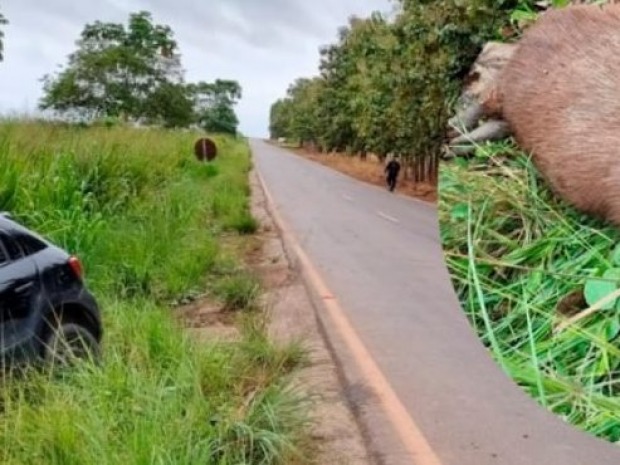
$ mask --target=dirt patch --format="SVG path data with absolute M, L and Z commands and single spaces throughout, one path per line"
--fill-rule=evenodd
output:
M 354 178 L 383 188 L 386 187 L 385 178 L 383 173 L 384 167 L 376 158 L 372 157 L 363 160 L 358 157 L 348 156 L 340 154 L 320 154 L 304 149 L 294 149 L 289 149 L 294 153 L 333 169 Z M 429 183 L 415 183 L 409 179 L 403 179 L 401 175 L 396 190 L 397 192 L 417 199 L 431 203 L 437 203 L 437 187 Z
M 262 253 L 254 256 L 253 268 L 259 273 L 268 291 L 264 296 L 264 306 L 269 309 L 270 324 L 269 329 L 270 335 L 275 341 L 283 343 L 294 341 L 301 342 L 309 353 L 310 363 L 298 372 L 296 384 L 311 400 L 313 404 L 311 415 L 313 421 L 312 440 L 317 452 L 313 462 L 320 465 L 369 465 L 373 463 L 339 377 L 337 366 L 328 349 L 322 334 L 309 296 L 298 272 L 287 254 L 278 231 L 267 209 L 264 194 L 254 173 L 251 174 L 253 195 L 252 212 L 261 225 L 259 232 L 263 244 Z
M 260 225 L 257 235 L 241 242 L 227 240 L 224 247 L 244 255 L 247 264 L 259 277 L 266 291 L 261 297 L 261 306 L 268 313 L 270 337 L 278 343 L 301 342 L 308 353 L 309 362 L 296 373 L 295 385 L 312 403 L 311 419 L 312 427 L 310 441 L 315 454 L 311 459 L 312 463 L 319 465 L 370 465 L 375 463 L 366 447 L 364 437 L 354 415 L 346 392 L 341 382 L 336 364 L 321 333 L 312 303 L 299 273 L 288 256 L 278 230 L 268 212 L 264 195 L 254 171 L 251 175 L 252 195 L 252 213 Z M 224 311 L 221 305 L 207 299 L 201 299 L 179 308 L 176 313 L 189 332 L 199 340 L 209 341 L 234 341 L 240 338 L 236 314 Z
M 223 310 L 222 305 L 213 303 L 208 300 L 199 300 L 194 303 L 180 307 L 175 314 L 180 320 L 185 328 L 200 341 L 234 341 L 240 339 L 240 333 L 236 325 L 236 318 L 235 314 Z
M 241 336 L 238 325 L 240 313 L 233 311 L 229 311 L 224 304 L 211 297 L 203 295 L 198 297 L 182 301 L 175 308 L 175 316 L 187 331 L 201 341 L 214 341 L 231 342 L 239 340 Z M 261 237 L 246 236 L 242 237 L 232 235 L 222 237 L 220 241 L 220 247 L 223 254 L 229 254 L 235 257 L 244 257 L 246 267 L 252 268 L 254 263 L 260 260 L 263 252 Z

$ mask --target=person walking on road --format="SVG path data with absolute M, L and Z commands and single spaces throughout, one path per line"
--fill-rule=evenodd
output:
M 401 166 L 397 158 L 398 157 L 393 157 L 387 165 L 385 169 L 385 173 L 387 174 L 387 182 L 390 192 L 393 192 L 396 186 L 397 181 Z

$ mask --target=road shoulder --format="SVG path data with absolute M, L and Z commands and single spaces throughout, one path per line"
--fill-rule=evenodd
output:
M 296 385 L 312 400 L 311 418 L 313 423 L 311 435 L 318 454 L 315 460 L 318 465 L 373 465 L 378 462 L 373 459 L 367 447 L 367 441 L 357 421 L 346 389 L 342 382 L 340 371 L 317 320 L 315 308 L 294 258 L 289 252 L 279 229 L 270 212 L 268 202 L 258 179 L 257 173 L 253 171 L 250 175 L 252 194 L 252 213 L 260 224 L 261 250 L 254 265 L 267 290 L 264 304 L 269 310 L 271 337 L 278 342 L 301 341 L 309 352 L 310 363 L 298 372 Z

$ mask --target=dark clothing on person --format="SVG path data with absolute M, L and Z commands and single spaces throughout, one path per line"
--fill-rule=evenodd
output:
M 397 179 L 400 171 L 401 167 L 400 163 L 396 160 L 392 160 L 386 165 L 385 171 L 387 174 L 387 183 L 390 191 L 393 192 L 396 186 Z

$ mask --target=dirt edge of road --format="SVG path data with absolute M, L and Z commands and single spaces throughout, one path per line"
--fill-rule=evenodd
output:
M 260 212 L 266 212 L 269 224 L 274 226 L 273 232 L 292 272 L 299 292 L 303 294 L 304 308 L 299 310 L 281 307 L 282 315 L 272 314 L 273 324 L 276 328 L 288 319 L 290 327 L 282 333 L 287 337 L 292 337 L 296 334 L 313 334 L 311 339 L 317 345 L 325 363 L 329 367 L 330 379 L 322 381 L 338 394 L 332 400 L 319 405 L 314 415 L 319 430 L 324 427 L 333 428 L 344 433 L 345 437 L 332 436 L 320 463 L 327 465 L 371 464 L 376 465 L 412 465 L 412 456 L 398 436 L 377 392 L 371 386 L 341 333 L 333 326 L 325 304 L 325 298 L 314 285 L 311 271 L 304 266 L 302 257 L 298 255 L 295 237 L 291 236 L 285 223 L 258 173 L 253 172 L 251 176 L 254 195 L 253 212 L 259 221 L 264 220 Z M 335 405 L 341 409 L 340 418 L 332 417 L 334 421 L 326 420 L 335 413 L 329 409 Z M 364 453 L 359 449 L 348 449 L 347 441 L 364 448 Z M 329 454 L 332 450 L 344 458 L 339 460 Z M 258 211 L 254 210 L 256 202 L 263 205 Z M 317 368 L 317 375 L 322 376 Z M 328 413 L 325 418 L 322 412 Z
M 281 146 L 277 143 L 272 141 L 266 141 L 267 143 L 286 150 L 296 155 L 317 163 L 363 182 L 368 183 L 385 189 L 385 180 L 383 174 L 383 166 L 376 160 L 371 157 L 364 161 L 357 157 L 348 156 L 340 154 L 322 154 L 302 148 L 288 147 Z M 396 190 L 397 193 L 423 201 L 432 204 L 436 204 L 438 196 L 436 187 L 428 183 L 415 183 L 409 179 L 404 179 L 401 174 Z
M 250 183 L 252 191 L 252 214 L 259 222 L 260 249 L 251 264 L 262 280 L 266 291 L 263 304 L 269 311 L 269 334 L 276 342 L 285 343 L 300 340 L 308 351 L 310 362 L 297 373 L 296 384 L 312 401 L 312 409 L 310 413 L 312 424 L 311 438 L 317 451 L 316 463 L 322 465 L 373 465 L 377 463 L 367 447 L 367 439 L 350 403 L 340 370 L 318 321 L 315 308 L 295 260 L 274 217 L 257 173 L 253 170 L 250 174 Z

